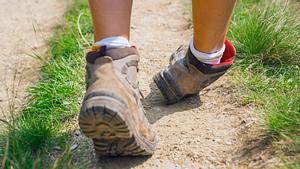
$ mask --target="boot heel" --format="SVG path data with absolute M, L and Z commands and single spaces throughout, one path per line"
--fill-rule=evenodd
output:
M 125 139 L 131 138 L 132 134 L 129 129 L 126 123 L 122 112 L 127 110 L 127 108 L 119 103 L 113 99 L 105 98 L 98 97 L 85 101 L 84 105 L 81 110 L 79 117 L 79 125 L 83 133 L 88 137 L 93 139 L 96 138 L 106 139 L 109 140 L 114 138 Z
M 79 125 L 84 135 L 93 140 L 95 152 L 98 157 L 105 156 L 145 156 L 152 155 L 154 151 L 154 148 L 150 146 L 148 147 L 142 146 L 146 143 L 142 140 L 132 127 L 128 124 L 130 120 L 123 116 L 128 111 L 127 107 L 117 100 L 106 96 L 96 96 L 85 101 L 81 109 L 79 117 Z

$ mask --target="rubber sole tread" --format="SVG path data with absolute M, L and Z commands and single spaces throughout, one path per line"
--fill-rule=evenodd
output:
M 84 103 L 79 116 L 79 125 L 82 131 L 85 135 L 93 140 L 96 155 L 99 156 L 145 156 L 152 155 L 153 151 L 145 148 L 141 146 L 140 139 L 136 139 L 136 137 L 130 130 L 124 119 L 121 114 L 121 111 L 116 109 L 123 109 L 119 106 L 110 106 L 103 102 L 95 100 L 90 101 L 85 101 L 90 103 Z

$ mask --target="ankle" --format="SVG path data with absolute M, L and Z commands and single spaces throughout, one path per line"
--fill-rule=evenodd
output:
M 95 43 L 93 49 L 98 49 L 104 46 L 106 47 L 106 49 L 123 48 L 127 47 L 131 47 L 130 43 L 129 43 L 128 39 L 125 38 L 121 36 L 111 36 L 113 37 L 108 37 L 96 42 Z
M 189 47 L 191 51 L 191 52 L 195 58 L 201 62 L 208 64 L 219 64 L 224 53 L 226 46 L 225 48 L 225 43 L 222 48 L 216 52 L 208 53 L 197 50 L 194 45 L 194 41 L 192 37 L 192 40 L 190 42 Z

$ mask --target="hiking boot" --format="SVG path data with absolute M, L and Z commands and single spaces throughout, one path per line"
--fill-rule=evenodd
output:
M 87 62 L 86 71 L 87 69 L 86 79 L 87 85 L 87 89 L 81 109 L 79 117 L 79 125 L 82 131 L 85 135 L 93 140 L 95 151 L 98 156 L 139 156 L 150 155 L 154 152 L 156 143 L 155 136 L 147 119 L 144 114 L 144 110 L 140 100 L 140 95 L 138 87 L 137 76 L 139 57 L 136 49 L 132 47 L 106 50 L 107 48 L 103 47 L 97 51 L 93 51 L 87 54 L 86 58 Z
M 219 78 L 230 68 L 233 63 L 233 58 L 236 52 L 234 48 L 227 39 L 225 42 L 226 49 L 221 59 L 221 64 L 212 65 L 201 62 L 194 57 L 190 49 L 184 50 L 182 46 L 171 56 L 169 66 L 156 75 L 154 77 L 154 81 L 162 93 L 166 100 L 167 104 L 172 104 L 177 102 L 186 96 L 196 94 Z

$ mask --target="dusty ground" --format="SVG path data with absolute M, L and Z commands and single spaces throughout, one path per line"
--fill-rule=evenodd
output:
M 140 70 L 139 74 L 140 82 L 140 88 L 145 96 L 143 103 L 147 112 L 147 116 L 158 134 L 159 140 L 158 150 L 151 158 L 109 158 L 95 159 L 90 141 L 81 135 L 78 127 L 74 133 L 74 143 L 79 145 L 78 149 L 74 150 L 75 158 L 79 161 L 91 161 L 91 168 L 95 168 L 122 169 L 126 168 L 147 169 L 157 168 L 164 169 L 179 169 L 184 168 L 188 169 L 201 168 L 271 168 L 278 160 L 269 156 L 272 152 L 272 148 L 269 143 L 269 139 L 264 137 L 260 128 L 260 123 L 254 114 L 250 107 L 242 107 L 237 105 L 233 100 L 234 87 L 228 80 L 228 75 L 221 79 L 213 85 L 201 92 L 201 94 L 187 99 L 175 105 L 167 106 L 164 104 L 163 99 L 152 80 L 153 75 L 167 65 L 170 54 L 181 44 L 187 44 L 191 35 L 191 31 L 188 27 L 188 24 L 184 18 L 184 10 L 180 0 L 134 0 L 132 28 L 132 42 L 138 46 L 142 58 L 140 64 Z M 74 124 L 78 121 L 74 120 Z
M 0 111 L 0 118 L 8 118 L 11 116 L 11 112 L 16 112 L 24 102 L 26 96 L 25 89 L 32 84 L 38 79 L 38 69 L 40 64 L 34 58 L 28 55 L 43 55 L 48 48 L 46 46 L 46 41 L 51 35 L 51 28 L 58 23 L 61 19 L 65 10 L 65 5 L 62 1 L 56 0 L 0 0 L 0 38 L 0 87 Z M 1 122 L 0 125 L 4 126 Z
M 201 168 L 272 168 L 277 160 L 269 156 L 272 152 L 272 148 L 269 143 L 269 139 L 264 137 L 260 129 L 260 123 L 250 108 L 238 106 L 233 100 L 234 88 L 226 76 L 213 85 L 201 92 L 201 94 L 187 99 L 175 105 L 168 106 L 164 105 L 162 97 L 152 81 L 152 76 L 167 64 L 169 56 L 179 45 L 188 43 L 191 33 L 187 23 L 183 16 L 184 11 L 180 0 L 134 0 L 132 35 L 132 42 L 138 46 L 142 57 L 140 65 L 140 87 L 145 97 L 143 101 L 149 119 L 157 133 L 159 138 L 158 151 L 150 158 L 109 158 L 95 159 L 90 141 L 81 135 L 77 126 L 73 134 L 74 138 L 73 143 L 80 145 L 73 151 L 76 161 L 90 163 L 90 168 L 124 169 L 128 168 L 145 169 L 179 169 L 184 168 L 188 169 Z M 37 80 L 39 63 L 27 54 L 43 54 L 47 49 L 45 41 L 51 34 L 51 29 L 61 17 L 65 7 L 59 0 L 0 0 L 0 34 L 1 38 L 0 65 L 0 105 L 5 112 L 9 112 L 11 102 L 17 103 L 13 110 L 20 107 L 26 97 L 25 89 Z M 17 89 L 17 95 L 7 94 Z M 78 124 L 75 118 L 74 124 Z M 0 118 L 4 118 L 1 113 Z

